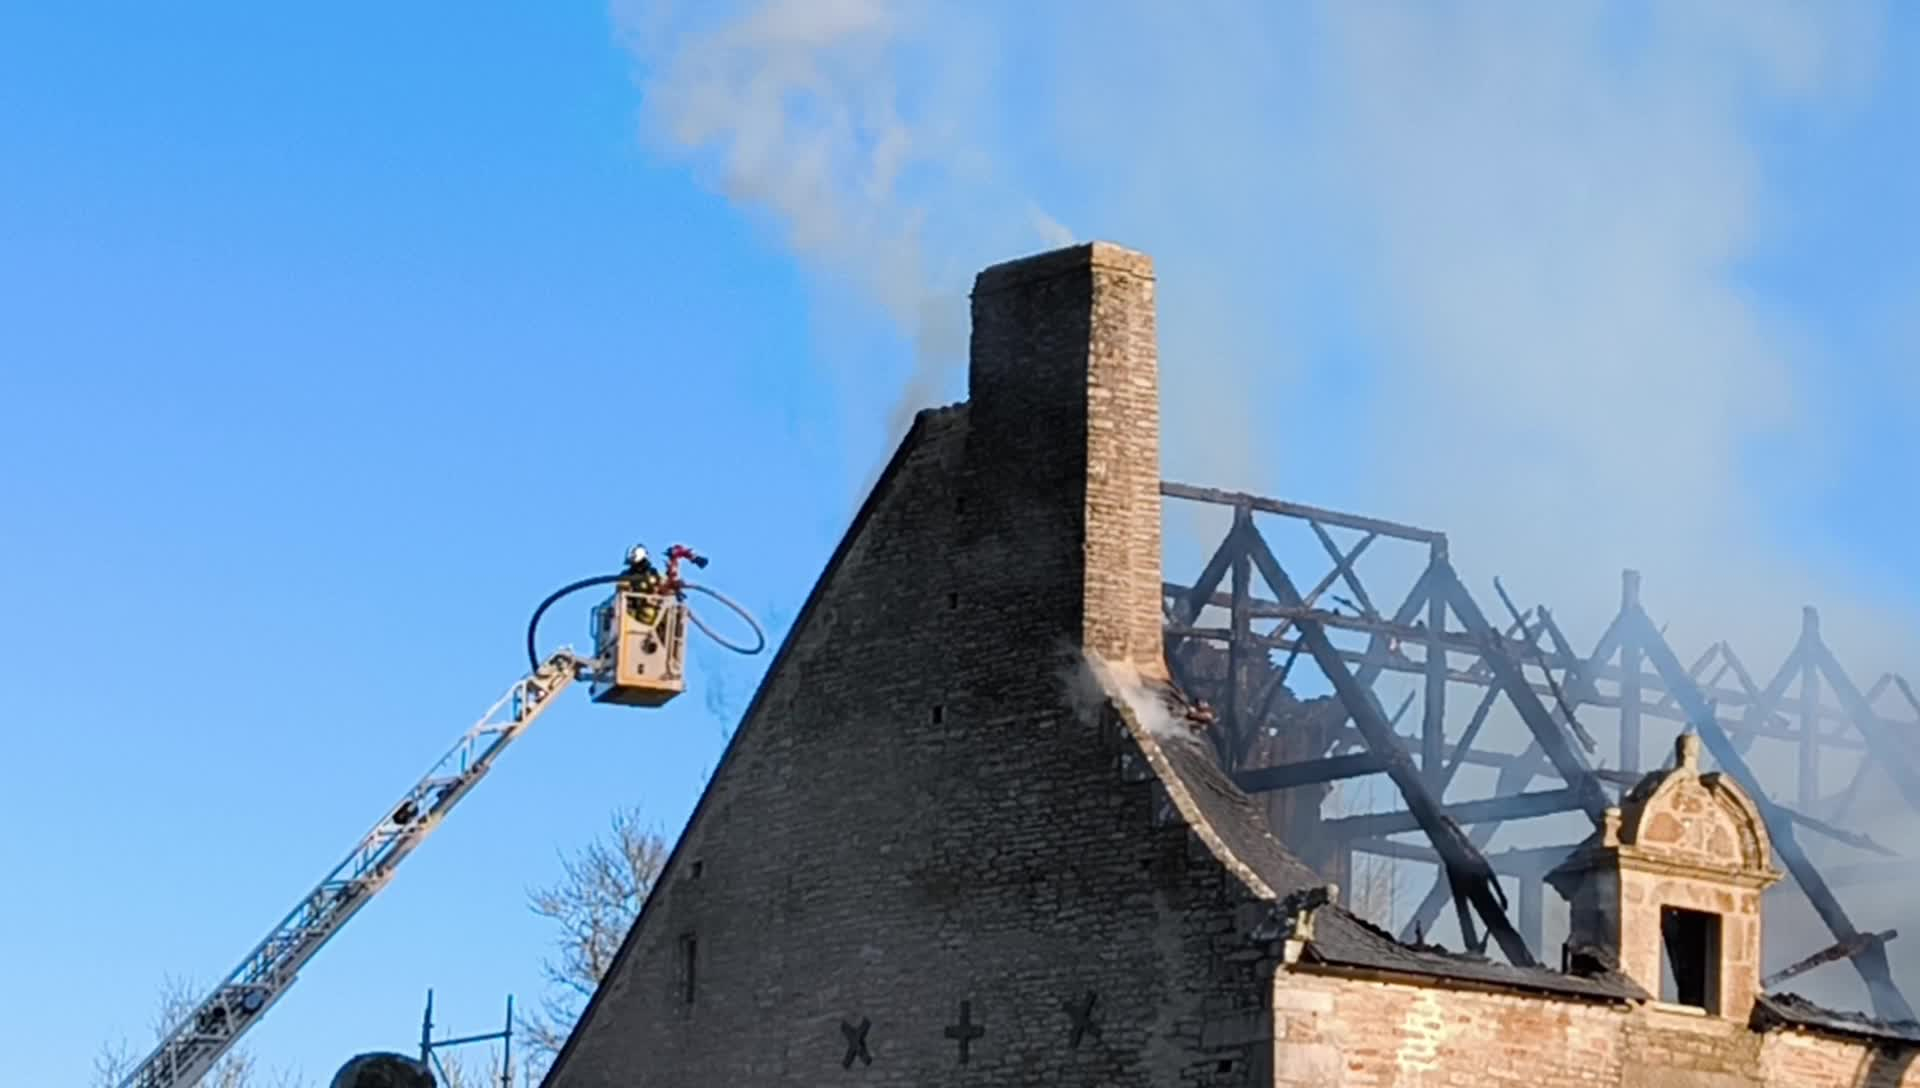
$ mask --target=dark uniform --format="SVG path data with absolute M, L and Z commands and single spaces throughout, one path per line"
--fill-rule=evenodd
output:
M 636 621 L 649 628 L 657 627 L 662 615 L 661 603 L 665 587 L 664 578 L 648 559 L 643 559 L 637 564 L 629 567 L 625 588 L 632 593 L 642 595 L 629 597 L 629 613 Z

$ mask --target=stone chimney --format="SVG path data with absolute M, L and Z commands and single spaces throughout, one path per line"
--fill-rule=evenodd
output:
M 1029 648 L 1065 644 L 1096 653 L 1110 662 L 1129 662 L 1144 674 L 1164 679 L 1155 276 L 1150 257 L 1098 241 L 998 265 L 979 274 L 973 289 L 966 502 L 962 536 L 971 550 L 1005 548 L 1008 561 L 994 575 L 1008 626 L 1005 635 Z
M 1710 1015 L 1745 1022 L 1760 991 L 1763 892 L 1783 876 L 1773 868 L 1770 844 L 1760 813 L 1749 796 L 1729 777 L 1699 771 L 1700 739 L 1689 732 L 1676 740 L 1676 767 L 1649 775 L 1606 813 L 1604 827 L 1547 878 L 1571 905 L 1568 959 L 1590 958 L 1611 966 L 1666 1003 L 1696 1007 Z

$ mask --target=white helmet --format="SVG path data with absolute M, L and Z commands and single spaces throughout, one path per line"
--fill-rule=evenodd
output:
M 643 545 L 634 545 L 627 554 L 626 560 L 629 567 L 637 567 L 648 561 L 648 553 Z

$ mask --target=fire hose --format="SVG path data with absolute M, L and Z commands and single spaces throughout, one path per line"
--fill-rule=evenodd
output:
M 730 640 L 722 636 L 691 607 L 687 607 L 688 619 L 706 636 L 725 649 L 747 656 L 757 655 L 765 649 L 766 639 L 764 630 L 752 614 L 740 604 L 711 587 L 695 583 L 682 582 L 669 588 L 672 595 L 684 605 L 686 591 L 693 591 L 711 598 L 740 617 L 752 632 L 753 640 L 751 645 Z M 541 666 L 537 647 L 537 632 L 540 621 L 549 608 L 570 594 L 591 587 L 621 582 L 630 576 L 625 572 L 580 579 L 553 591 L 534 610 L 527 626 L 526 646 L 530 667 L 536 670 Z

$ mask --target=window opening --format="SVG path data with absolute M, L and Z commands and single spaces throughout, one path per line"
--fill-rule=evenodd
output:
M 682 936 L 680 940 L 681 995 L 684 1003 L 690 1005 L 694 1002 L 695 994 L 697 955 L 697 939 L 691 932 Z
M 1664 906 L 1661 911 L 1662 949 L 1662 973 L 1661 996 L 1663 1001 L 1700 1008 L 1709 1012 L 1717 1012 L 1719 1000 L 1718 986 L 1721 970 L 1721 919 L 1717 914 Z

